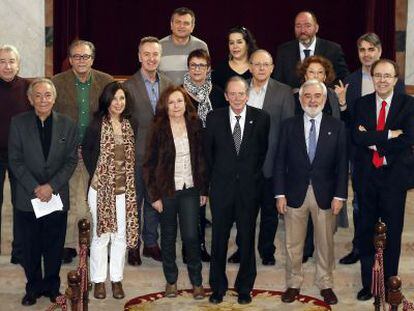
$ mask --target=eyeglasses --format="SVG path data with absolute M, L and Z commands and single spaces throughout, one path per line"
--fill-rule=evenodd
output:
M 195 69 L 204 70 L 209 66 L 206 64 L 202 64 L 190 63 L 189 66 L 191 70 L 197 70 Z
M 82 54 L 84 55 L 77 54 L 73 55 L 70 57 L 78 61 L 82 59 L 83 60 L 88 60 L 92 58 L 92 55 L 88 54 Z
M 373 76 L 374 79 L 379 80 L 383 79 L 386 80 L 390 80 L 396 77 L 396 75 L 386 74 L 375 73 Z
M 271 63 L 250 63 L 254 66 L 253 67 L 257 68 L 261 68 L 262 67 L 266 69 L 270 68 L 273 64 Z

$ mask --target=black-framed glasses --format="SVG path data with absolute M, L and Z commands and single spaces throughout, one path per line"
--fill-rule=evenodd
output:
M 204 70 L 209 66 L 206 64 L 202 64 L 190 63 L 189 66 L 190 69 L 193 70 L 199 69 L 200 70 Z
M 88 60 L 92 58 L 92 55 L 88 54 L 82 54 L 84 55 L 79 54 L 75 54 L 70 57 L 78 61 L 82 59 L 83 60 Z

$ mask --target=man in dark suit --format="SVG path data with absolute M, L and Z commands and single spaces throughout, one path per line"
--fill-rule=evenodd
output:
M 353 114 L 355 101 L 363 96 L 374 92 L 374 85 L 370 72 L 372 64 L 381 57 L 382 49 L 381 42 L 378 36 L 374 33 L 366 33 L 357 40 L 358 54 L 362 67 L 350 74 L 345 80 L 345 84 L 348 85 L 346 95 L 346 103 L 351 115 Z M 356 263 L 359 259 L 359 251 L 358 246 L 359 234 L 358 227 L 360 223 L 358 216 L 358 209 L 357 196 L 354 189 L 353 211 L 354 237 L 352 241 L 352 249 L 350 253 L 339 260 L 340 264 L 351 264 Z M 405 88 L 404 83 L 399 79 L 394 89 L 394 93 L 405 93 Z M 351 172 L 353 176 L 353 157 L 355 152 L 355 146 L 351 144 L 350 149 Z
M 270 116 L 271 122 L 269 136 L 269 145 L 263 168 L 264 180 L 259 198 L 260 210 L 260 230 L 258 244 L 258 248 L 262 261 L 262 265 L 275 265 L 275 259 L 274 254 L 276 249 L 274 243 L 276 233 L 278 224 L 278 214 L 274 207 L 275 203 L 273 192 L 273 168 L 274 158 L 279 140 L 279 134 L 282 121 L 294 115 L 294 100 L 291 88 L 288 86 L 270 78 L 274 66 L 272 56 L 265 50 L 256 50 L 250 57 L 250 71 L 253 77 L 250 82 L 249 99 L 246 105 L 265 110 Z M 229 262 L 239 262 L 239 253 L 238 251 L 229 258 Z
M 140 205 L 143 201 L 144 207 L 143 224 L 139 226 L 142 228 L 142 237 L 144 245 L 143 255 L 162 262 L 161 253 L 158 243 L 158 236 L 159 214 L 152 206 L 146 190 L 142 175 L 142 164 L 144 159 L 148 129 L 154 116 L 156 104 L 161 93 L 171 82 L 166 76 L 158 71 L 162 51 L 159 41 L 156 37 L 143 37 L 140 42 L 138 52 L 138 57 L 141 67 L 133 76 L 124 83 L 131 96 L 132 117 L 136 124 L 137 129 L 136 142 L 136 179 L 137 197 Z M 128 255 L 128 263 L 132 265 L 141 265 L 140 248 L 140 244 L 134 249 L 129 250 Z
M 69 180 L 77 164 L 77 155 L 78 135 L 76 125 L 67 117 L 52 110 L 56 97 L 56 90 L 52 82 L 48 79 L 36 79 L 29 85 L 28 96 L 34 111 L 25 112 L 13 118 L 11 124 L 9 142 L 9 165 L 16 179 L 16 193 L 15 197 L 16 217 L 16 223 L 22 232 L 23 254 L 23 266 L 27 280 L 26 287 L 26 293 L 22 300 L 22 304 L 26 306 L 35 304 L 37 298 L 43 295 L 49 297 L 53 303 L 59 294 L 60 280 L 59 275 L 65 238 L 67 217 L 67 212 L 69 208 Z M 49 202 L 53 195 L 59 195 L 64 208 L 39 218 L 36 217 L 31 200 L 38 199 L 42 202 Z M 42 273 L 42 260 L 44 269 Z
M 254 245 L 255 233 L 255 222 L 258 210 L 258 201 L 263 180 L 262 169 L 267 150 L 270 121 L 269 115 L 261 110 L 246 105 L 248 98 L 248 84 L 242 77 L 233 77 L 227 82 L 225 96 L 230 105 L 230 108 L 220 108 L 209 113 L 206 124 L 205 151 L 210 177 L 210 200 L 212 215 L 212 246 L 210 270 L 210 285 L 213 291 L 209 301 L 216 304 L 221 302 L 228 288 L 228 282 L 225 271 L 228 241 L 231 228 L 235 220 L 239 236 L 240 266 L 234 287 L 238 293 L 238 303 L 247 304 L 251 302 L 250 292 L 253 288 L 256 275 L 256 269 Z
M 384 252 L 384 279 L 388 280 L 390 276 L 398 275 L 398 269 L 401 246 L 401 238 L 404 221 L 404 213 L 407 190 L 413 170 L 413 162 L 412 145 L 414 145 L 414 100 L 411 96 L 403 94 L 397 94 L 394 89 L 398 79 L 398 68 L 394 61 L 381 59 L 372 64 L 371 73 L 376 93 L 369 94 L 356 101 L 352 132 L 357 148 L 354 160 L 354 186 L 356 190 L 359 208 L 359 219 L 364 225 L 359 227 L 360 232 L 359 245 L 361 267 L 362 287 L 357 296 L 357 300 L 369 300 L 372 296 L 370 289 L 375 250 L 373 243 L 374 227 L 379 218 L 387 225 L 387 245 Z
M 338 300 L 333 290 L 334 246 L 333 236 L 335 225 L 335 218 L 347 197 L 347 170 L 346 137 L 345 126 L 341 121 L 322 113 L 326 101 L 327 91 L 324 83 L 312 79 L 305 82 L 300 88 L 299 95 L 304 114 L 288 119 L 283 125 L 275 164 L 274 185 L 274 192 L 277 199 L 277 208 L 280 214 L 284 214 L 286 237 L 287 258 L 286 265 L 286 277 L 287 289 L 282 296 L 282 301 L 288 303 L 293 302 L 299 293 L 303 281 L 302 258 L 309 214 L 311 215 L 314 226 L 314 239 L 316 246 L 316 272 L 315 281 L 325 302 L 329 304 L 336 304 Z
M 343 80 L 349 73 L 344 54 L 340 45 L 334 42 L 316 37 L 319 27 L 316 17 L 312 12 L 306 11 L 298 13 L 295 18 L 295 33 L 296 39 L 282 44 L 277 48 L 276 66 L 274 76 L 275 79 L 283 83 L 287 84 L 293 88 L 299 88 L 300 84 L 300 78 L 297 74 L 297 64 L 307 57 L 314 55 L 320 55 L 325 57 L 331 61 L 334 67 L 337 80 Z

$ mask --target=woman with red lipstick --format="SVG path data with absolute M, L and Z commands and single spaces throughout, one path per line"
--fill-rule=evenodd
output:
M 135 247 L 138 242 L 138 209 L 136 200 L 135 181 L 135 141 L 133 127 L 128 118 L 128 94 L 125 88 L 118 82 L 112 82 L 105 87 L 99 100 L 99 107 L 85 134 L 82 152 L 83 159 L 90 176 L 90 187 L 88 193 L 88 202 L 92 216 L 93 230 L 90 251 L 90 273 L 91 281 L 95 283 L 94 292 L 94 297 L 103 300 L 106 296 L 105 282 L 107 277 L 108 255 L 108 246 L 110 245 L 109 255 L 110 259 L 109 266 L 113 297 L 121 300 L 125 295 L 122 287 L 122 283 L 126 249 Z

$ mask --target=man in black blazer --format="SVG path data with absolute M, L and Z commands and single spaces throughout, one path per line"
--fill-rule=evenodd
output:
M 369 94 L 356 101 L 352 130 L 353 138 L 357 146 L 354 162 L 354 186 L 356 190 L 359 208 L 359 218 L 363 226 L 359 227 L 360 232 L 359 245 L 361 267 L 362 287 L 357 296 L 357 300 L 369 300 L 372 296 L 370 289 L 375 250 L 373 245 L 374 227 L 379 218 L 387 225 L 387 245 L 384 252 L 384 278 L 386 282 L 390 276 L 398 275 L 398 269 L 401 246 L 401 238 L 404 222 L 404 213 L 407 190 L 410 184 L 414 168 L 414 160 L 412 149 L 414 142 L 414 100 L 411 96 L 403 94 L 397 94 L 394 89 L 398 79 L 398 68 L 394 61 L 384 59 L 380 59 L 371 66 L 371 73 L 376 93 Z
M 217 304 L 221 302 L 228 288 L 228 282 L 225 271 L 228 241 L 231 228 L 235 220 L 239 236 L 240 266 L 235 284 L 235 288 L 239 294 L 238 299 L 239 304 L 246 304 L 251 302 L 250 293 L 253 288 L 256 275 L 256 268 L 254 244 L 255 236 L 255 222 L 258 210 L 258 197 L 263 179 L 262 168 L 266 155 L 270 122 L 269 115 L 261 110 L 246 105 L 248 98 L 248 84 L 242 77 L 232 77 L 227 83 L 225 96 L 231 107 L 217 109 L 209 113 L 206 124 L 205 151 L 210 177 L 210 203 L 212 214 L 212 246 L 209 283 L 214 293 L 210 297 L 210 302 Z
M 22 232 L 23 254 L 23 266 L 27 280 L 26 287 L 26 293 L 22 300 L 22 305 L 32 305 L 36 303 L 36 299 L 42 295 L 49 297 L 53 303 L 59 294 L 60 280 L 59 275 L 65 238 L 67 219 L 67 212 L 69 208 L 69 180 L 77 164 L 77 156 L 78 136 L 77 127 L 70 118 L 52 110 L 56 97 L 56 90 L 52 82 L 48 79 L 35 79 L 28 88 L 28 97 L 35 110 L 20 114 L 12 119 L 9 140 L 9 165 L 16 179 L 16 193 L 15 197 L 16 223 Z M 38 199 L 42 202 L 49 202 L 54 194 L 59 194 L 63 205 L 62 210 L 53 212 L 40 218 L 36 218 L 31 200 Z M 42 273 L 42 258 L 44 268 Z
M 316 17 L 312 12 L 306 11 L 302 11 L 297 14 L 295 18 L 295 33 L 296 39 L 282 44 L 277 48 L 276 66 L 274 76 L 275 79 L 283 83 L 287 84 L 293 88 L 299 88 L 300 84 L 300 78 L 297 74 L 297 64 L 307 57 L 314 55 L 320 55 L 325 57 L 331 61 L 334 67 L 337 80 L 343 80 L 349 73 L 349 72 L 341 46 L 337 43 L 316 37 L 319 27 Z
M 311 215 L 314 226 L 314 239 L 316 246 L 316 274 L 315 281 L 320 289 L 325 302 L 329 304 L 337 304 L 337 297 L 333 291 L 334 245 L 333 237 L 335 226 L 335 218 L 347 197 L 347 171 L 346 134 L 344 125 L 341 121 L 322 113 L 323 108 L 326 101 L 327 91 L 325 85 L 317 80 L 308 80 L 301 86 L 299 95 L 304 114 L 289 119 L 283 124 L 277 156 L 275 161 L 274 192 L 277 199 L 277 208 L 280 214 L 284 214 L 286 237 L 287 258 L 286 265 L 286 275 L 287 289 L 282 296 L 282 301 L 288 303 L 293 302 L 299 293 L 303 281 L 302 258 L 309 214 Z
M 353 113 L 356 100 L 367 94 L 374 92 L 374 86 L 371 74 L 370 72 L 372 64 L 381 57 L 382 47 L 379 37 L 374 33 L 365 33 L 357 41 L 358 56 L 362 66 L 345 78 L 345 84 L 348 85 L 346 95 L 346 104 L 351 116 Z M 356 263 L 359 259 L 359 251 L 358 246 L 359 235 L 358 226 L 360 225 L 358 209 L 357 196 L 354 189 L 353 211 L 354 237 L 352 241 L 352 249 L 350 253 L 339 260 L 340 264 L 351 264 Z M 405 94 L 405 88 L 404 83 L 399 79 L 396 85 L 393 92 Z M 351 171 L 353 176 L 353 159 L 355 151 L 355 146 L 352 144 L 349 151 L 351 164 Z

